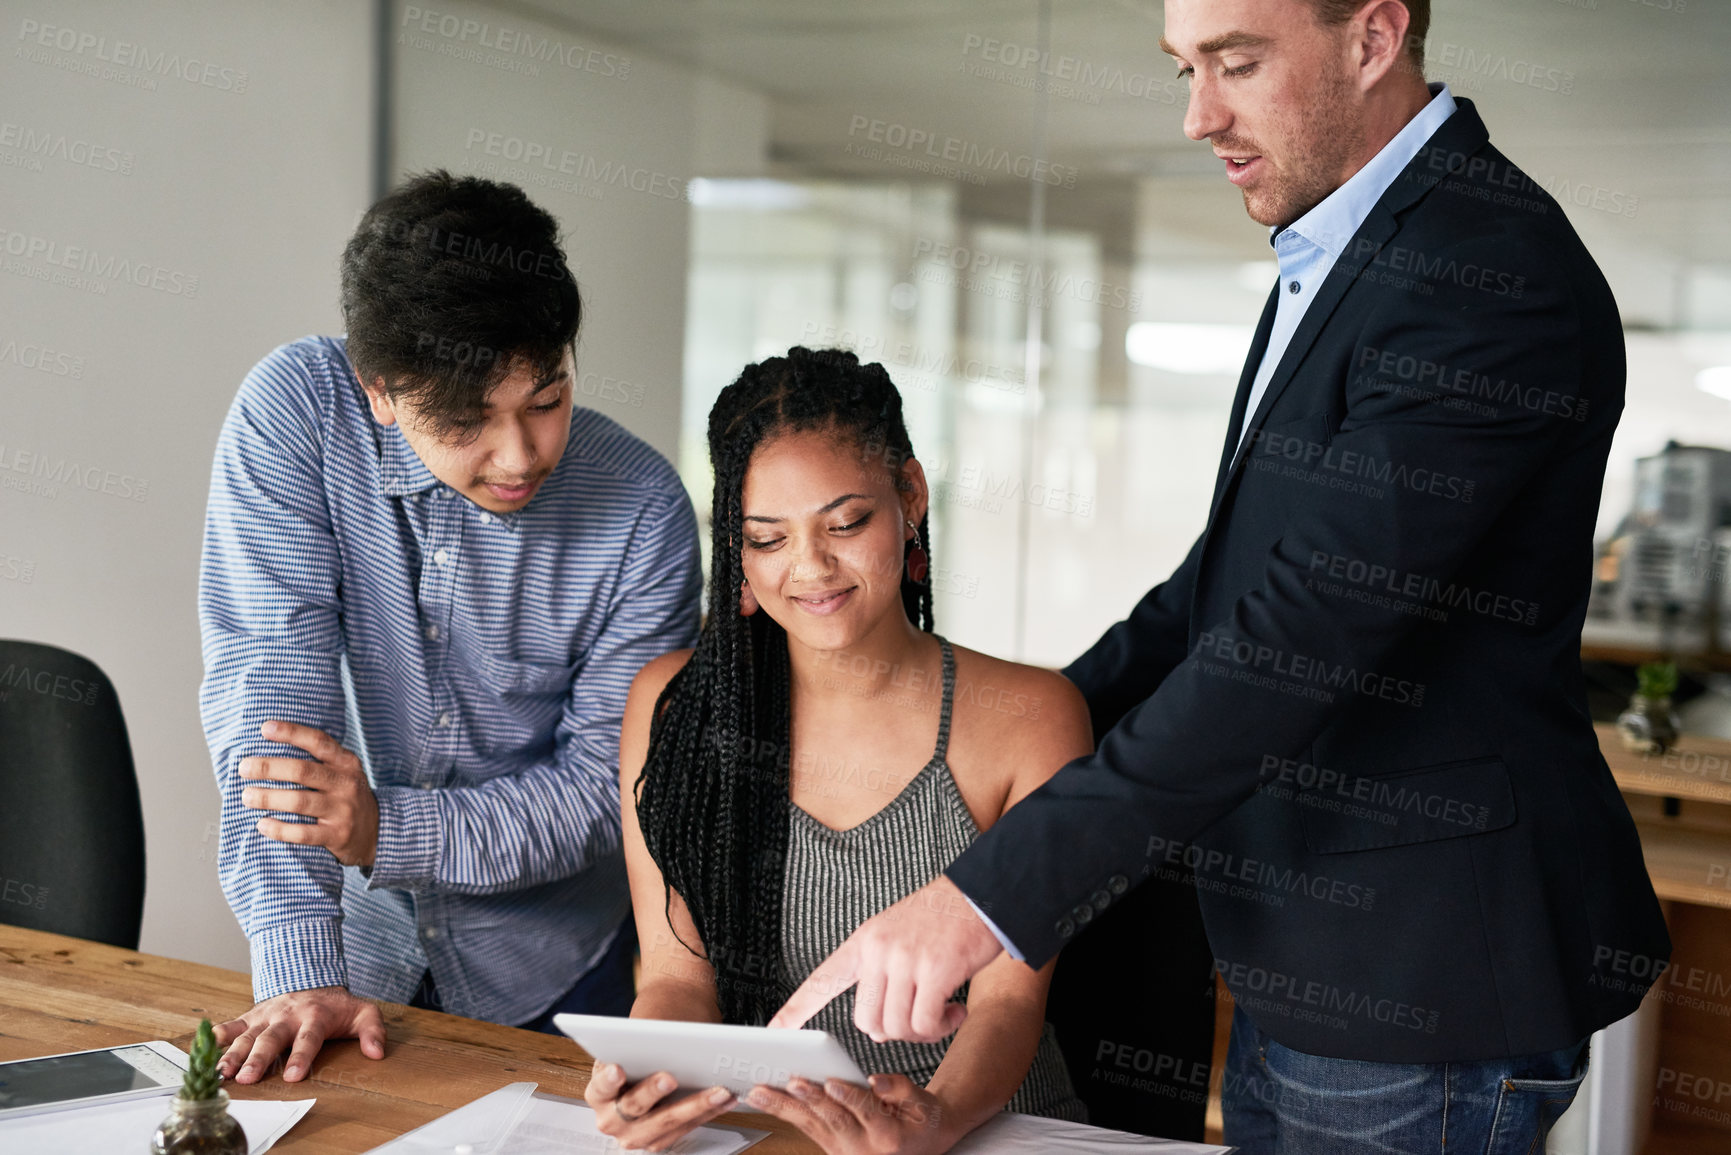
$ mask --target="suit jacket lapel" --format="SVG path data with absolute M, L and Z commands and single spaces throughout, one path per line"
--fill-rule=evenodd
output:
M 1379 203 L 1327 275 L 1303 316 L 1265 390 L 1232 463 L 1233 470 L 1246 455 L 1272 407 L 1347 292 L 1364 268 L 1380 251 L 1383 245 L 1398 229 L 1398 220 Z
M 1457 99 L 1457 112 L 1437 130 L 1383 195 L 1336 262 L 1300 322 L 1262 396 L 1247 432 L 1227 471 L 1227 480 L 1245 457 L 1258 430 L 1353 283 L 1400 227 L 1399 216 L 1439 183 L 1465 165 L 1472 154 L 1488 143 L 1488 133 L 1470 100 Z M 1245 372 L 1253 373 L 1261 358 L 1254 351 Z M 1226 486 L 1216 483 L 1216 505 Z
M 1277 311 L 1279 296 L 1279 278 L 1271 290 L 1260 319 L 1238 384 L 1229 422 L 1229 426 L 1218 469 L 1214 497 L 1217 500 L 1237 443 L 1248 403 L 1248 398 L 1259 367 L 1266 352 Z
M 1264 358 L 1277 306 L 1279 283 L 1269 297 L 1240 380 L 1207 523 L 1203 532 L 1202 565 L 1206 562 L 1218 514 L 1258 429 L 1352 284 L 1400 226 L 1400 215 L 1443 180 L 1456 175 L 1488 142 L 1488 133 L 1471 100 L 1457 97 L 1457 110 L 1426 143 L 1382 197 L 1321 286 L 1289 344 L 1258 405 L 1249 430 L 1240 444 L 1239 433 L 1252 382 Z M 1194 646 L 1197 630 L 1197 613 L 1203 586 L 1200 574 L 1192 591 L 1190 644 Z

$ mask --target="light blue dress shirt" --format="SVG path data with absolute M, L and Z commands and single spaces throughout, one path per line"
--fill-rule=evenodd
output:
M 596 411 L 576 409 L 565 454 L 523 510 L 493 515 L 437 481 L 396 427 L 375 423 L 338 338 L 305 338 L 271 353 L 244 380 L 218 439 L 198 595 L 205 673 L 199 704 L 222 798 L 218 877 L 251 945 L 255 997 L 339 984 L 367 997 L 406 1002 L 430 968 L 446 1011 L 513 1025 L 535 1019 L 597 961 L 631 911 L 621 848 L 617 737 L 631 679 L 653 657 L 693 644 L 698 626 L 700 580 L 695 518 L 676 471 L 651 448 Z M 362 758 L 379 803 L 378 844 L 371 869 L 343 868 L 326 849 L 266 840 L 240 798 L 239 759 L 253 754 L 305 758 L 300 750 L 261 739 L 259 723 L 277 717 L 329 732 Z
M 1268 345 L 1254 379 L 1239 434 L 1239 450 L 1268 385 L 1296 331 L 1327 276 L 1380 199 L 1437 130 L 1458 108 L 1446 85 L 1431 84 L 1432 99 L 1376 156 L 1340 187 L 1286 229 L 1271 228 L 1271 240 L 1281 272 L 1278 303 Z
M 1283 229 L 1271 228 L 1271 240 L 1280 268 L 1281 291 L 1267 348 L 1254 379 L 1237 442 L 1240 448 L 1261 399 L 1294 334 L 1325 279 L 1378 202 L 1436 131 L 1456 112 L 1457 105 L 1445 84 L 1430 84 L 1433 99 L 1362 169 L 1297 221 Z M 990 918 L 969 898 L 969 905 L 1012 957 L 1020 961 L 1025 957 Z

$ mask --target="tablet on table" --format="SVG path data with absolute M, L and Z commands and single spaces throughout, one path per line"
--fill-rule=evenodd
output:
M 679 1088 L 668 1100 L 720 1085 L 741 1098 L 741 1109 L 751 1110 L 742 1097 L 757 1084 L 783 1088 L 795 1075 L 819 1083 L 831 1078 L 868 1086 L 866 1076 L 833 1036 L 821 1030 L 790 1030 L 720 1024 L 568 1014 L 558 1014 L 552 1021 L 597 1061 L 618 1064 L 632 1082 L 662 1070 L 674 1076 Z
M 0 1120 L 64 1108 L 124 1101 L 170 1092 L 179 1088 L 188 1064 L 187 1056 L 165 1040 L 0 1063 Z

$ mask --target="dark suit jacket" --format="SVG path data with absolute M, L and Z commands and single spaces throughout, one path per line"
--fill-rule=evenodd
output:
M 1069 670 L 1098 712 L 1127 711 L 1093 755 L 1073 762 L 986 833 L 946 872 L 1037 966 L 1140 880 L 1191 863 L 1215 962 L 1240 1005 L 1270 1037 L 1308 1054 L 1396 1062 L 1472 1060 L 1558 1049 L 1633 1011 L 1670 944 L 1630 816 L 1598 749 L 1578 659 L 1603 471 L 1625 392 L 1624 340 L 1611 291 L 1557 204 L 1495 150 L 1473 105 L 1464 100 L 1376 206 L 1318 292 L 1260 401 L 1242 451 L 1233 448 L 1275 312 L 1271 296 L 1240 384 L 1206 529 L 1181 566 Z

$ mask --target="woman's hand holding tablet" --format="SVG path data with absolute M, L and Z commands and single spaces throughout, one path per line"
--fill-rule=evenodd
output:
M 790 1079 L 785 1091 L 759 1086 L 747 1094 L 747 1102 L 794 1125 L 830 1155 L 922 1155 L 948 1151 L 959 1137 L 946 1124 L 942 1100 L 899 1073 L 871 1075 L 869 1087 L 832 1078 L 820 1084 L 800 1077 Z
M 738 1097 L 765 1084 L 788 1085 L 795 1075 L 861 1086 L 866 1078 L 832 1036 L 820 1031 L 794 1031 L 677 1020 L 558 1014 L 553 1024 L 586 1050 L 595 1063 L 584 1099 L 596 1110 L 598 1128 L 628 1147 L 665 1146 L 723 1112 L 739 1107 Z
M 625 1147 L 660 1150 L 733 1107 L 737 1098 L 725 1087 L 717 1086 L 701 1093 L 667 1098 L 678 1090 L 677 1080 L 665 1070 L 628 1085 L 625 1070 L 616 1064 L 596 1062 L 583 1097 L 595 1111 L 598 1129 Z
M 761 1110 L 793 1124 L 831 1155 L 919 1155 L 947 1151 L 968 1127 L 948 1113 L 939 1097 L 899 1074 L 864 1075 L 833 1037 L 822 1031 L 770 1029 L 684 1021 L 561 1014 L 554 1025 L 578 1042 L 595 1061 L 584 1098 L 596 1112 L 598 1129 L 628 1148 L 662 1149 L 729 1109 Z

